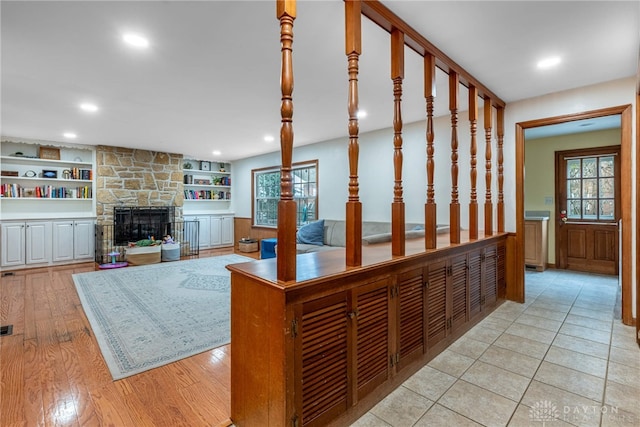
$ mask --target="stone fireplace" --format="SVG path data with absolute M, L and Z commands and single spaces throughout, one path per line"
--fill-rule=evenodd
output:
M 97 188 L 96 194 L 97 202 L 96 211 L 98 224 L 114 224 L 116 209 L 139 207 L 151 208 L 162 207 L 172 208 L 172 221 L 181 221 L 183 216 L 182 211 L 184 196 L 182 165 L 183 158 L 181 154 L 166 153 L 117 147 L 103 146 L 98 146 L 96 150 L 97 174 L 96 184 Z

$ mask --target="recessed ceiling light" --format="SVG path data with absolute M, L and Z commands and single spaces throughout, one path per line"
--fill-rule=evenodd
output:
M 366 117 L 367 117 L 367 112 L 364 110 L 359 110 L 357 113 L 357 117 L 358 119 L 362 119 Z
M 131 33 L 127 33 L 122 36 L 123 41 L 129 45 L 133 47 L 140 48 L 146 48 L 149 46 L 149 42 L 147 38 L 138 34 Z
M 72 132 L 65 132 L 63 135 L 64 137 L 69 139 L 73 139 L 77 138 L 77 134 L 76 134 Z
M 557 56 L 553 57 L 551 57 L 540 60 L 537 64 L 537 68 L 542 69 L 548 69 L 558 65 L 561 61 L 561 58 Z
M 80 103 L 80 107 L 83 111 L 90 112 L 94 112 L 98 111 L 98 107 L 94 104 L 88 103 L 82 103 L 81 105 Z
M 267 142 L 272 142 L 276 139 L 271 135 L 267 135 L 265 136 L 264 137 L 264 141 Z
M 211 153 L 216 156 L 220 156 L 221 154 L 222 153 L 218 150 L 215 150 Z

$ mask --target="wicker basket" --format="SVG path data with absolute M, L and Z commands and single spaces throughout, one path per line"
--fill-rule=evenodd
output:
M 160 244 L 155 246 L 129 247 L 126 248 L 126 261 L 131 265 L 141 265 L 152 264 L 161 262 L 161 248 Z

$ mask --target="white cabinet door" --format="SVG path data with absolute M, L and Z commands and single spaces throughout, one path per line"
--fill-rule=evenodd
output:
M 208 248 L 211 246 L 210 233 L 210 216 L 204 216 L 202 217 L 198 217 L 199 227 L 199 232 L 200 248 Z
M 25 223 L 5 223 L 1 225 L 1 242 L 1 266 L 10 266 L 25 265 Z
M 197 246 L 202 249 L 210 247 L 210 216 L 184 216 L 184 221 L 198 221 L 198 234 L 197 243 L 193 237 L 186 236 L 192 248 Z
M 211 217 L 211 247 L 219 247 L 232 246 L 234 237 L 233 228 L 233 216 L 222 216 L 216 215 Z
M 73 255 L 75 259 L 91 259 L 94 257 L 95 233 L 94 224 L 92 220 L 79 220 L 74 222 L 73 246 L 74 250 Z
M 234 217 L 228 216 L 224 216 L 226 217 L 222 217 L 221 228 L 221 244 L 224 246 L 229 246 L 234 244 Z
M 64 221 L 54 221 L 52 224 L 53 241 L 52 254 L 52 258 L 54 262 L 59 261 L 69 261 L 74 259 L 74 224 L 72 220 L 68 220 Z
M 222 242 L 222 236 L 221 232 L 222 222 L 222 217 L 216 216 L 211 216 L 211 246 L 214 247 L 220 246 Z
M 26 222 L 26 264 L 49 263 L 51 260 L 51 222 Z

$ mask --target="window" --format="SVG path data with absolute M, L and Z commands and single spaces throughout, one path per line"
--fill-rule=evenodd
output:
M 567 217 L 571 219 L 594 220 L 615 220 L 616 207 L 615 202 L 616 189 L 615 184 L 615 156 L 610 155 L 593 156 L 577 158 L 566 158 Z
M 278 202 L 280 198 L 280 167 L 271 167 L 269 168 L 253 170 L 252 175 L 253 209 L 253 226 L 277 227 L 278 218 L 277 216 Z M 317 200 L 318 178 L 317 168 L 318 162 L 316 160 L 302 163 L 295 163 L 292 167 L 293 197 L 297 204 L 297 227 L 316 220 L 318 211 Z

